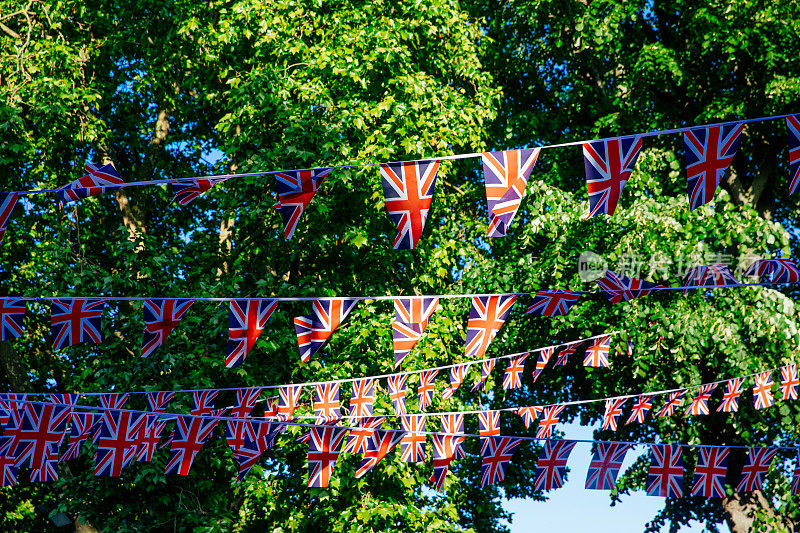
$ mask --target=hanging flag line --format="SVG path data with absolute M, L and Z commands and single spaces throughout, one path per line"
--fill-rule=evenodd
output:
M 385 163 L 361 163 L 327 167 L 316 167 L 309 169 L 290 169 L 254 172 L 237 174 L 222 174 L 198 176 L 183 178 L 174 178 L 122 183 L 111 183 L 102 185 L 102 188 L 111 190 L 137 186 L 157 185 L 175 183 L 189 182 L 197 180 L 225 181 L 232 178 L 262 176 L 290 172 L 296 172 L 324 168 L 332 170 L 355 168 L 365 168 L 379 166 Z M 791 114 L 782 114 L 748 119 L 736 120 L 661 130 L 654 130 L 649 132 L 575 141 L 530 147 L 525 149 L 537 148 L 542 149 L 558 148 L 576 146 L 591 142 L 600 142 L 615 139 L 622 139 L 632 137 L 651 137 L 685 132 L 695 128 L 722 126 L 734 124 L 746 124 L 783 119 L 792 116 Z M 435 161 L 469 159 L 483 156 L 482 152 L 474 152 L 472 153 L 456 154 L 445 156 L 436 156 L 411 160 L 391 162 L 394 163 L 412 163 L 422 161 Z M 15 191 L 18 195 L 23 196 L 58 192 L 60 189 L 41 189 L 35 190 Z

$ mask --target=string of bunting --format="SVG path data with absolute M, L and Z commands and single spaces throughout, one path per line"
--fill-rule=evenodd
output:
M 614 213 L 624 188 L 633 171 L 645 137 L 682 133 L 684 138 L 687 189 L 692 211 L 711 201 L 720 182 L 738 150 L 745 125 L 758 122 L 785 119 L 787 125 L 790 175 L 790 195 L 800 187 L 800 114 L 787 114 L 649 132 L 619 137 L 561 143 L 514 150 L 461 154 L 398 162 L 356 164 L 330 167 L 258 172 L 153 180 L 125 183 L 111 163 L 100 167 L 87 163 L 85 175 L 59 188 L 0 193 L 0 240 L 21 195 L 56 193 L 63 203 L 75 202 L 107 191 L 125 187 L 169 184 L 174 188 L 174 201 L 187 205 L 217 184 L 233 178 L 276 175 L 278 201 L 274 206 L 281 214 L 284 224 L 284 235 L 287 240 L 293 236 L 300 218 L 329 173 L 339 169 L 379 166 L 387 211 L 397 227 L 394 249 L 413 249 L 421 237 L 432 202 L 440 160 L 482 158 L 489 215 L 488 237 L 505 237 L 525 195 L 527 182 L 542 149 L 582 146 L 589 198 L 589 217 Z

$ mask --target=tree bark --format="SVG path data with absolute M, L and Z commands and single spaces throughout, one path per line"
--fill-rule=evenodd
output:
M 766 513 L 768 517 L 776 521 L 782 530 L 793 533 L 795 528 L 792 523 L 784 521 L 774 512 L 771 503 L 760 490 L 751 492 L 736 493 L 722 500 L 723 514 L 731 533 L 750 533 L 753 529 L 756 512 L 760 511 Z

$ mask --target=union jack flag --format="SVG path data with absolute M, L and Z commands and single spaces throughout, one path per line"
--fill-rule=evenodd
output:
M 81 413 L 77 412 L 72 414 L 70 422 L 70 437 L 65 451 L 60 460 L 65 461 L 77 458 L 80 452 L 82 443 L 91 437 L 99 429 L 100 415 L 93 413 Z
M 270 417 L 277 417 L 278 411 L 278 396 L 272 396 L 265 399 L 265 409 L 264 416 L 269 418 Z
M 734 277 L 728 267 L 722 264 L 714 264 L 702 266 L 692 267 L 684 278 L 682 286 L 687 287 L 716 286 L 725 286 L 738 285 L 738 281 Z M 682 293 L 686 294 L 689 289 L 685 289 Z
M 622 407 L 627 399 L 625 398 L 615 398 L 606 400 L 601 429 L 606 430 L 617 431 L 618 420 L 622 413 Z
M 422 335 L 432 314 L 438 307 L 439 297 L 414 297 L 410 298 L 394 298 L 395 320 L 392 324 L 393 334 L 393 348 L 395 356 L 395 368 L 397 368 L 413 348 Z
M 500 410 L 494 410 L 492 411 L 483 411 L 478 413 L 479 429 L 481 449 L 481 455 L 485 455 L 485 451 L 489 443 L 490 437 L 500 436 L 499 418 L 500 414 Z
M 69 183 L 58 188 L 55 192 L 63 203 L 68 203 L 77 201 L 85 198 L 103 193 L 106 189 L 103 185 L 116 185 L 124 183 L 114 167 L 110 163 L 99 168 L 91 164 L 86 164 L 85 167 L 87 174 Z
M 511 358 L 503 378 L 503 389 L 515 389 L 521 387 L 521 378 L 526 360 L 529 354 L 526 353 L 521 355 Z
M 566 315 L 582 294 L 578 292 L 559 290 L 543 290 L 538 291 L 534 294 L 532 304 L 526 309 L 526 313 L 540 315 L 549 317 Z
M 642 147 L 642 136 L 633 136 L 582 143 L 590 205 L 589 218 L 602 214 L 613 215 L 622 192 L 634 169 L 640 151 Z
M 560 488 L 563 486 L 567 460 L 576 443 L 575 441 L 561 440 L 554 441 L 549 440 L 544 443 L 537 464 L 535 476 L 535 490 L 548 490 Z
M 782 394 L 782 400 L 797 399 L 798 395 L 797 391 L 800 381 L 798 381 L 797 366 L 796 364 L 790 364 L 781 368 L 781 378 L 780 387 Z
M 16 445 L 14 436 L 4 435 L 0 437 L 0 486 L 11 486 L 17 484 L 17 472 L 15 451 Z
M 464 413 L 449 413 L 441 416 L 441 433 L 448 434 L 464 434 Z M 466 454 L 463 445 L 463 439 L 455 445 L 454 459 L 466 458 Z
M 408 374 L 395 374 L 387 378 L 387 380 L 389 391 L 389 396 L 396 415 L 402 415 L 407 414 L 406 401 L 406 383 L 408 378 Z
M 178 324 L 195 300 L 188 299 L 153 299 L 144 301 L 144 320 L 145 324 L 141 354 L 142 358 L 150 355 L 163 343 L 166 338 Z
M 698 495 L 708 497 L 725 497 L 725 481 L 727 470 L 729 452 L 729 448 L 714 446 L 700 448 L 700 456 L 696 465 L 691 493 L 691 495 Z
M 464 441 L 465 437 L 461 436 L 451 435 L 433 434 L 433 473 L 430 478 L 430 481 L 435 484 L 436 490 L 441 492 L 447 472 L 448 472 L 450 464 L 454 458 L 456 448 Z
M 220 391 L 218 390 L 206 390 L 202 391 L 195 391 L 193 394 L 193 407 L 189 414 L 195 416 L 203 416 L 213 414 L 214 410 L 214 402 Z
M 514 294 L 472 297 L 472 305 L 468 321 L 467 328 L 465 355 L 470 356 L 483 357 L 489 345 L 503 325 L 517 298 Z
M 375 431 L 379 429 L 387 417 L 366 417 L 359 420 L 357 428 L 351 429 L 344 446 L 343 453 L 363 454 L 372 450 L 375 443 L 374 438 Z
M 228 178 L 219 178 L 217 179 L 206 178 L 202 179 L 182 180 L 170 184 L 174 192 L 173 202 L 177 201 L 183 206 L 187 205 L 209 190 L 217 184 L 226 180 Z
M 109 394 L 103 394 L 99 396 L 100 402 L 102 407 L 106 409 L 122 409 L 130 397 L 130 393 L 111 393 Z
M 517 409 L 516 413 L 522 418 L 525 425 L 526 429 L 534 422 L 543 411 L 543 407 L 537 406 L 528 406 L 526 407 L 521 407 Z
M 487 445 L 480 450 L 482 455 L 481 470 L 481 487 L 503 481 L 507 468 L 513 457 L 515 450 L 522 443 L 522 438 L 504 437 L 491 437 L 487 439 Z
M 505 236 L 525 194 L 527 181 L 539 155 L 540 148 L 490 152 L 483 152 L 482 157 L 490 223 L 487 236 L 492 237 L 501 237 Z
M 231 416 L 238 418 L 245 418 L 250 416 L 258 401 L 260 395 L 263 389 L 259 387 L 253 388 L 236 389 L 236 399 L 233 407 L 230 412 Z
M 53 299 L 51 306 L 51 330 L 53 338 L 53 349 L 56 350 L 83 342 L 102 343 L 101 320 L 105 300 L 71 299 Z
M 447 399 L 453 396 L 456 391 L 464 381 L 465 375 L 471 364 L 460 364 L 450 368 L 450 386 L 444 390 L 442 394 L 442 399 Z
M 488 379 L 496 364 L 497 360 L 495 359 L 489 359 L 482 362 L 481 371 L 481 377 L 472 385 L 471 391 L 485 390 L 485 386 Z
M 49 394 L 50 402 L 57 404 L 71 406 L 76 406 L 79 396 L 80 395 L 73 393 L 55 393 Z M 72 413 L 74 409 L 70 408 L 69 412 Z
M 277 407 L 277 417 L 279 421 L 289 421 L 293 419 L 293 414 L 297 406 L 297 402 L 302 391 L 302 385 L 289 385 L 279 387 L 279 397 Z
M 683 467 L 682 454 L 683 450 L 681 445 L 651 445 L 651 463 L 648 471 L 647 486 L 646 492 L 648 496 L 674 497 L 678 498 L 682 497 L 683 489 Z
M 779 450 L 773 447 L 750 447 L 748 451 L 747 461 L 742 470 L 742 477 L 736 489 L 737 492 L 761 490 L 764 477 L 773 459 Z
M 219 423 L 219 419 L 199 416 L 179 416 L 176 420 L 176 426 L 170 446 L 168 461 L 164 472 L 182 475 L 188 475 L 189 471 L 198 452 L 210 437 L 213 430 Z
M 710 399 L 711 395 L 718 385 L 717 383 L 711 383 L 702 385 L 696 396 L 691 400 L 690 404 L 685 413 L 687 415 L 708 415 L 709 413 L 708 400 Z
M 584 359 L 583 366 L 588 367 L 609 367 L 609 363 L 608 358 L 610 351 L 611 335 L 604 335 L 604 336 L 593 339 L 590 345 L 586 350 Z
M 98 431 L 95 437 L 97 447 L 94 458 L 95 465 L 94 474 L 100 476 L 108 476 L 117 477 L 121 475 L 122 470 L 130 464 L 136 456 L 144 435 L 144 431 L 147 418 L 144 413 L 134 413 L 127 411 L 119 411 L 105 410 L 102 414 Z
M 760 259 L 751 264 L 745 272 L 744 276 L 757 276 L 760 278 L 765 278 L 774 283 L 795 283 L 800 281 L 800 272 L 794 262 L 789 259 L 780 258 L 774 259 Z
M 147 415 L 144 431 L 141 442 L 137 448 L 136 459 L 138 461 L 150 462 L 153 458 L 154 454 L 160 443 L 162 434 L 169 420 L 165 419 L 161 419 L 156 415 Z
M 795 495 L 800 495 L 800 452 L 798 452 L 797 462 L 797 466 L 795 468 L 793 473 L 793 477 L 791 489 L 791 494 L 797 496 Z
M 10 192 L 6 193 L 0 193 L 0 242 L 2 239 L 10 221 L 11 216 L 20 196 L 15 192 Z
M 578 348 L 583 344 L 581 343 L 571 343 L 564 348 L 559 352 L 555 366 L 564 366 L 567 364 L 569 356 L 575 353 Z
M 544 408 L 537 432 L 536 437 L 539 439 L 551 438 L 554 426 L 559 422 L 559 417 L 561 413 L 566 407 L 563 405 L 552 405 Z
M 421 237 L 432 201 L 439 164 L 439 161 L 416 161 L 412 162 L 382 163 L 380 172 L 387 210 L 398 231 L 394 243 L 394 249 L 413 249 Z
M 350 401 L 350 414 L 357 419 L 372 416 L 373 412 L 374 386 L 375 379 L 366 378 L 354 381 Z
M 419 433 L 425 431 L 425 417 L 420 415 L 406 415 L 401 418 L 402 428 L 405 433 L 400 441 L 401 451 L 401 461 L 406 462 L 419 462 L 423 460 L 425 452 L 426 436 L 424 433 Z
M 344 320 L 357 303 L 357 299 L 331 298 L 327 299 L 317 299 L 313 301 L 313 314 L 301 316 L 294 319 L 301 359 L 304 362 L 308 362 L 313 354 L 317 352 Z
M 763 409 L 774 405 L 774 398 L 771 391 L 773 383 L 771 371 L 766 371 L 755 375 L 755 383 L 753 389 L 753 395 L 756 409 Z
M 229 337 L 227 345 L 226 368 L 233 368 L 244 362 L 247 355 L 255 345 L 266 324 L 278 306 L 278 301 L 273 299 L 240 299 L 230 301 L 229 326 Z
M 789 187 L 790 195 L 795 193 L 800 185 L 800 115 L 791 115 L 786 118 L 788 133 L 789 162 L 790 170 L 790 185 Z
M 665 417 L 672 416 L 682 402 L 688 391 L 688 389 L 672 392 L 671 392 L 665 405 L 658 411 L 657 416 L 660 417 Z
M 308 206 L 326 177 L 332 169 L 328 168 L 316 168 L 276 173 L 278 201 L 273 207 L 280 211 L 284 225 L 285 240 L 291 239 L 295 231 L 301 215 Z
M 629 278 L 625 276 L 618 275 L 610 270 L 606 270 L 605 275 L 594 281 L 600 286 L 602 294 L 608 299 L 610 303 L 618 303 L 622 301 L 627 301 L 648 295 L 664 288 L 661 284 L 654 283 L 635 278 Z
M 715 411 L 717 412 L 738 412 L 738 401 L 741 394 L 744 378 L 742 377 L 738 377 L 727 381 L 726 389 L 723 395 L 722 402 Z
M 267 422 L 258 422 L 250 420 L 233 422 L 234 427 L 237 424 L 246 426 L 247 429 L 241 430 L 234 428 L 234 431 L 239 431 L 242 436 L 241 443 L 237 443 L 236 449 L 231 444 L 238 466 L 238 471 L 237 482 L 242 482 L 251 469 L 259 460 L 265 451 L 272 447 L 274 439 L 280 431 L 281 425 Z M 228 437 L 232 422 L 229 421 L 226 431 L 226 437 Z
M 16 429 L 19 427 L 20 417 L 21 416 L 20 411 L 23 407 L 27 396 L 26 394 L 2 393 L 0 396 L 0 427 L 5 427 L 11 421 Z M 6 428 L 6 435 L 8 435 L 9 428 Z
M 611 490 L 614 488 L 617 476 L 625 458 L 626 453 L 631 447 L 630 445 L 617 442 L 597 442 L 593 454 L 587 473 L 585 488 L 593 490 Z
M 338 421 L 341 417 L 341 413 L 339 395 L 339 383 L 320 383 L 315 386 L 316 392 L 314 402 L 315 424 L 323 424 Z
M 440 370 L 436 369 L 434 370 L 425 371 L 420 374 L 420 380 L 418 388 L 418 406 L 419 410 L 423 410 L 432 405 L 435 388 L 434 382 Z
M 175 392 L 161 391 L 147 393 L 147 399 L 148 411 L 152 412 L 161 413 L 165 411 L 168 403 L 172 400 L 175 395 Z
M 373 442 L 372 447 L 365 454 L 356 472 L 355 477 L 360 478 L 362 477 L 373 468 L 390 452 L 394 449 L 397 444 L 400 443 L 405 434 L 404 432 L 395 430 L 383 430 L 377 429 L 374 433 L 372 438 Z
M 58 450 L 66 432 L 72 412 L 70 407 L 62 405 L 25 403 L 20 410 L 19 424 L 11 436 L 15 437 L 16 449 L 14 453 L 16 457 L 16 467 L 31 467 L 31 481 L 52 481 L 58 479 Z
M 330 426 L 315 426 L 311 428 L 309 444 L 308 461 L 309 472 L 308 487 L 328 487 L 333 468 L 340 452 L 344 438 L 347 432 L 347 428 L 341 428 Z
M 547 364 L 551 358 L 554 352 L 554 347 L 550 347 L 539 350 L 539 354 L 532 377 L 534 384 L 538 378 L 545 368 Z
M 684 137 L 686 152 L 686 168 L 688 183 L 688 192 L 691 211 L 711 201 L 721 179 L 739 148 L 740 136 L 744 127 L 743 122 L 725 125 L 711 126 L 690 129 L 684 132 Z

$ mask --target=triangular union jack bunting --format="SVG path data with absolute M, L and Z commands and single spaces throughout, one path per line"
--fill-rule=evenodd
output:
M 19 424 L 14 434 L 17 446 L 15 451 L 16 459 L 15 467 L 29 467 L 31 471 L 30 475 L 31 481 L 53 481 L 58 479 L 58 450 L 66 432 L 72 411 L 70 407 L 63 405 L 24 403 L 19 413 Z
M 120 476 L 123 469 L 129 465 L 136 457 L 138 448 L 142 442 L 147 418 L 145 413 L 134 413 L 127 411 L 104 410 L 98 432 L 95 438 L 97 445 L 95 456 L 95 475 L 116 477 Z
M 239 431 L 241 435 L 241 443 L 237 443 L 236 449 L 231 445 L 238 467 L 237 482 L 242 482 L 251 469 L 259 460 L 263 453 L 272 447 L 275 438 L 281 430 L 281 424 L 248 420 L 232 422 L 236 424 L 244 425 L 246 429 L 240 430 L 236 427 L 235 431 Z M 229 434 L 231 424 L 230 420 L 226 429 L 226 438 Z
M 66 461 L 76 459 L 80 452 L 82 444 L 88 439 L 94 435 L 95 431 L 99 429 L 100 415 L 95 413 L 73 413 L 70 423 L 70 437 L 65 451 L 62 455 L 60 461 Z
M 708 400 L 710 399 L 711 395 L 718 385 L 717 383 L 711 383 L 702 385 L 696 396 L 691 400 L 690 404 L 685 413 L 687 415 L 708 415 L 709 413 Z
M 556 366 L 566 366 L 567 363 L 570 356 L 576 352 L 577 350 L 584 343 L 581 342 L 577 343 L 572 343 L 568 345 L 559 351 L 555 365 Z
M 372 416 L 373 412 L 374 388 L 375 379 L 370 378 L 364 378 L 353 382 L 351 398 L 350 399 L 350 415 L 359 419 Z
M 403 415 L 407 414 L 406 399 L 406 385 L 409 374 L 395 374 L 387 378 L 387 382 L 389 391 L 389 395 L 394 411 L 396 415 Z
M 401 451 L 401 461 L 406 462 L 419 462 L 424 460 L 426 440 L 426 433 L 420 433 L 425 431 L 426 421 L 425 416 L 415 415 L 406 415 L 401 418 L 402 428 L 405 433 L 400 441 Z
M 348 430 L 331 426 L 315 426 L 311 428 L 309 444 L 308 461 L 309 474 L 308 479 L 308 487 L 326 488 L 329 484 L 333 468 L 340 452 L 344 438 Z
M 313 301 L 313 314 L 301 316 L 294 319 L 301 359 L 304 362 L 308 362 L 313 354 L 319 350 L 357 304 L 358 299 L 331 298 L 329 299 L 317 299 Z
M 655 496 L 681 498 L 683 493 L 683 476 L 682 445 L 651 445 L 651 462 L 648 472 L 646 492 L 648 496 Z
M 593 490 L 612 490 L 615 485 L 616 479 L 623 463 L 626 453 L 632 447 L 628 444 L 615 442 L 596 442 L 594 452 L 587 473 L 585 488 Z
M 541 439 L 546 439 L 552 437 L 553 428 L 559 421 L 559 417 L 561 413 L 566 407 L 563 405 L 552 405 L 544 408 L 542 416 L 537 431 L 536 438 Z
M 516 413 L 522 418 L 525 425 L 526 429 L 528 429 L 532 423 L 536 420 L 543 410 L 543 407 L 537 406 L 528 406 L 526 407 L 521 407 L 516 410 Z
M 535 383 L 551 358 L 554 352 L 554 347 L 542 348 L 544 349 L 539 350 L 539 354 L 532 377 L 533 382 Z
M 768 280 L 773 283 L 795 283 L 800 281 L 800 271 L 792 260 L 783 258 L 777 258 L 775 259 L 760 259 L 751 264 L 744 273 L 745 276 L 757 276 Z
M 161 441 L 162 434 L 169 420 L 167 419 L 162 419 L 157 415 L 147 414 L 142 440 L 137 449 L 136 456 L 136 461 L 151 462 L 156 451 Z
M 485 450 L 489 443 L 488 437 L 493 437 L 500 436 L 499 418 L 500 414 L 500 410 L 495 410 L 493 411 L 483 411 L 478 413 L 479 429 L 481 449 L 481 455 L 485 455 Z
M 465 437 L 461 436 L 451 435 L 433 434 L 433 473 L 429 479 L 434 484 L 437 491 L 441 492 L 447 472 L 449 471 L 449 467 L 454 457 L 455 451 L 457 446 L 464 441 Z
M 196 416 L 203 416 L 212 414 L 214 410 L 214 402 L 220 391 L 218 390 L 204 390 L 202 391 L 197 391 L 193 392 L 193 406 L 190 412 L 191 415 Z
M 15 192 L 10 192 L 6 193 L 0 193 L 0 242 L 2 239 L 10 221 L 13 211 L 18 202 L 19 195 Z
M 618 420 L 622 413 L 622 407 L 627 399 L 625 398 L 615 398 L 606 400 L 601 429 L 604 430 L 617 431 Z
M 767 371 L 755 375 L 754 379 L 755 383 L 753 389 L 753 395 L 756 409 L 764 409 L 773 405 L 774 405 L 774 398 L 771 391 L 773 383 L 771 371 Z
M 483 357 L 489 345 L 502 327 L 512 308 L 517 298 L 516 294 L 503 294 L 505 295 L 477 296 L 471 298 L 472 303 L 467 326 L 465 356 Z
M 657 412 L 657 417 L 667 417 L 672 416 L 683 401 L 689 389 L 684 389 L 677 391 L 671 392 L 665 405 Z
M 791 494 L 796 496 L 800 494 L 800 451 L 798 451 L 796 461 L 796 466 L 794 470 L 791 488 Z
M 788 133 L 789 164 L 790 172 L 790 180 L 789 191 L 790 195 L 795 193 L 800 185 L 800 115 L 791 115 L 786 118 Z
M 496 483 L 503 481 L 508 466 L 513 459 L 513 455 L 516 449 L 521 443 L 523 439 L 510 437 L 488 437 L 486 446 L 482 447 L 481 478 L 481 487 Z
M 308 206 L 325 179 L 332 169 L 328 168 L 317 168 L 300 170 L 280 172 L 276 174 L 278 201 L 273 207 L 280 211 L 284 225 L 284 235 L 286 240 L 291 239 L 295 231 L 301 216 Z
M 563 486 L 567 460 L 576 443 L 575 441 L 561 440 L 549 440 L 544 443 L 537 464 L 535 476 L 535 490 L 548 490 L 560 488 Z
M 487 235 L 491 237 L 501 237 L 505 236 L 525 194 L 527 181 L 537 160 L 540 148 L 490 152 L 483 152 L 482 158 L 490 223 Z
M 623 190 L 633 171 L 642 146 L 642 136 L 634 136 L 589 142 L 582 145 L 583 151 L 590 205 L 589 218 L 602 214 L 613 215 Z
M 278 306 L 278 301 L 273 299 L 239 299 L 230 301 L 229 324 L 229 337 L 227 345 L 226 368 L 234 368 L 243 362 L 261 334 L 266 324 Z
M 780 388 L 782 395 L 782 400 L 798 399 L 798 392 L 797 392 L 800 381 L 798 381 L 797 364 L 790 364 L 781 368 L 781 377 Z
M 356 428 L 351 429 L 344 446 L 343 452 L 348 453 L 361 454 L 366 453 L 373 449 L 375 443 L 374 439 L 375 431 L 381 427 L 386 417 L 366 417 L 359 420 Z
M 56 193 L 62 202 L 67 203 L 74 202 L 85 198 L 103 193 L 106 189 L 103 185 L 114 185 L 123 184 L 124 182 L 111 164 L 105 165 L 99 168 L 91 164 L 86 164 L 85 167 L 87 174 L 57 189 Z
M 159 391 L 155 392 L 147 393 L 147 399 L 148 411 L 158 413 L 162 413 L 166 410 L 166 406 L 171 402 L 175 395 L 175 392 L 169 391 Z
M 173 202 L 178 202 L 183 206 L 187 205 L 209 190 L 217 184 L 224 181 L 229 178 L 202 178 L 200 179 L 183 180 L 174 182 L 170 184 L 174 193 Z
M 648 295 L 664 288 L 664 286 L 659 284 L 645 281 L 635 278 L 630 278 L 618 275 L 607 269 L 605 275 L 594 281 L 600 286 L 602 294 L 607 298 L 610 303 L 618 303 L 622 301 L 627 301 Z
M 176 424 L 170 446 L 168 462 L 165 469 L 165 473 L 170 474 L 188 475 L 196 455 L 210 437 L 213 430 L 219 423 L 219 419 L 199 416 L 180 416 L 175 420 Z
M 387 209 L 391 218 L 397 227 L 397 235 L 394 241 L 394 249 L 413 249 L 419 240 L 424 228 L 433 198 L 437 173 L 439 166 L 439 161 L 409 161 L 411 162 L 381 163 L 380 170 L 383 190 Z
M 435 390 L 435 386 L 434 382 L 439 372 L 439 369 L 435 369 L 420 373 L 418 389 L 418 409 L 421 411 L 432 405 L 433 397 Z
M 717 408 L 716 412 L 738 412 L 738 401 L 742 392 L 744 377 L 738 377 L 728 380 L 721 404 Z
M 450 385 L 443 391 L 442 396 L 443 399 L 447 399 L 453 396 L 456 390 L 460 387 L 464 380 L 465 375 L 471 364 L 467 363 L 454 366 L 450 370 Z
M 684 278 L 682 285 L 684 287 L 721 286 L 739 285 L 737 281 L 728 267 L 722 264 L 712 264 L 714 265 L 698 266 L 690 269 Z M 682 293 L 686 294 L 689 289 L 685 289 Z
M 365 454 L 356 472 L 355 477 L 360 478 L 362 477 L 373 468 L 390 452 L 399 444 L 405 435 L 405 432 L 394 430 L 384 430 L 376 429 L 373 435 L 373 442 L 372 446 Z
M 23 321 L 25 317 L 26 309 L 26 301 L 22 299 L 4 298 L 0 298 L 0 340 L 5 341 L 20 337 L 24 332 Z
M 542 290 L 535 293 L 533 297 L 533 301 L 526 310 L 526 313 L 551 317 L 554 316 L 562 316 L 567 314 L 572 306 L 577 302 L 582 293 L 562 290 Z
M 725 480 L 727 472 L 727 468 L 729 452 L 729 448 L 725 447 L 712 446 L 700 448 L 698 461 L 695 470 L 691 493 L 693 496 L 698 495 L 708 497 L 725 497 Z
M 314 402 L 315 424 L 325 424 L 335 422 L 341 419 L 341 412 L 339 395 L 340 383 L 321 383 L 316 385 L 316 389 Z
M 487 359 L 482 362 L 481 369 L 481 377 L 472 385 L 471 391 L 485 390 L 486 383 L 491 373 L 496 365 L 497 359 Z
M 0 486 L 12 486 L 17 484 L 17 472 L 15 451 L 16 445 L 14 436 L 6 435 L 0 436 Z M 7 428 L 6 433 L 9 433 Z
M 773 459 L 778 452 L 778 448 L 768 447 L 750 447 L 748 451 L 747 461 L 742 470 L 742 476 L 740 481 L 736 488 L 737 492 L 761 490 L 765 474 L 768 470 Z
M 263 389 L 260 387 L 256 387 L 252 388 L 236 389 L 236 399 L 230 413 L 231 416 L 238 418 L 245 418 L 251 416 L 253 410 L 258 402 L 261 393 Z
M 144 320 L 145 324 L 141 354 L 142 358 L 152 354 L 163 343 L 166 338 L 178 324 L 195 300 L 188 299 L 153 299 L 144 301 Z
M 526 353 L 521 355 L 510 358 L 508 365 L 503 377 L 503 389 L 515 389 L 521 387 L 521 377 L 523 373 L 526 360 L 529 354 Z
M 83 342 L 102 343 L 101 320 L 105 300 L 71 299 L 53 299 L 51 306 L 51 330 L 53 338 L 53 349 L 57 350 Z
M 395 358 L 395 368 L 399 367 L 404 358 L 408 355 L 422 335 L 432 314 L 438 307 L 439 297 L 413 297 L 409 298 L 394 298 L 395 320 L 392 324 L 393 338 L 393 347 Z
M 611 335 L 605 335 L 600 337 L 593 339 L 590 345 L 586 350 L 583 365 L 587 367 L 609 367 L 609 363 L 608 358 L 610 351 Z
M 290 385 L 278 387 L 279 397 L 277 407 L 277 417 L 279 421 L 291 421 L 293 418 L 293 414 L 297 407 L 298 400 L 303 388 L 302 385 Z
M 744 127 L 743 122 L 723 125 L 694 128 L 684 132 L 684 138 L 686 153 L 686 170 L 688 182 L 688 192 L 691 211 L 711 201 L 722 177 L 729 166 L 739 147 L 740 137 Z
M 109 394 L 104 394 L 100 395 L 100 402 L 102 407 L 106 409 L 122 409 L 130 397 L 130 393 L 111 393 Z
M 464 433 L 464 413 L 449 413 L 441 416 L 441 433 L 446 434 L 453 434 L 460 435 Z M 454 458 L 457 459 L 465 458 L 466 456 L 462 440 L 455 444 Z

